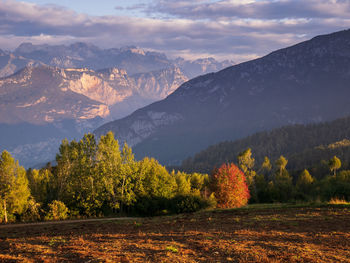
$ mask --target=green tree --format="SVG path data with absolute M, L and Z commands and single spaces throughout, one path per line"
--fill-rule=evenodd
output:
M 291 177 L 286 169 L 283 169 L 281 174 L 279 171 L 275 176 L 273 182 L 273 188 L 274 186 L 273 193 L 273 201 L 282 202 L 287 202 L 291 200 L 293 196 L 293 188 L 292 177 Z
M 255 171 L 253 171 L 253 168 L 255 163 L 255 159 L 252 157 L 252 153 L 250 148 L 248 148 L 248 149 L 242 152 L 238 155 L 238 163 L 240 168 L 246 176 L 248 184 L 249 185 L 253 184 L 255 175 L 256 175 Z
M 287 202 L 288 201 L 293 197 L 293 193 L 294 187 L 293 188 L 292 178 L 289 174 L 286 168 L 288 161 L 285 157 L 281 155 L 275 162 L 276 168 L 276 170 L 273 179 L 273 184 L 269 186 L 273 186 L 270 190 L 271 197 L 273 201 L 283 202 Z
M 328 165 L 329 163 L 329 168 L 332 173 L 333 171 L 333 175 L 336 176 L 336 171 L 341 168 L 341 163 L 340 159 L 335 156 L 331 159 L 330 158 Z
M 60 201 L 69 199 L 73 191 L 71 188 L 70 182 L 72 179 L 72 173 L 74 165 L 75 160 L 77 159 L 78 153 L 77 146 L 78 148 L 78 143 L 73 140 L 70 144 L 67 139 L 63 139 L 61 144 L 59 148 L 59 152 L 56 157 L 57 166 L 55 176 L 55 182 L 56 194 L 55 199 L 60 200 Z
M 137 176 L 134 177 L 134 189 L 137 201 L 134 207 L 138 213 L 146 215 L 164 214 L 170 209 L 169 204 L 170 200 L 175 196 L 177 189 L 177 185 L 175 177 L 169 174 L 165 167 L 159 164 L 158 161 L 153 158 L 146 157 L 137 163 L 137 167 L 138 167 L 136 172 Z
M 70 181 L 72 187 L 71 198 L 76 208 L 78 208 L 81 213 L 89 216 L 92 215 L 97 215 L 102 204 L 102 199 L 100 195 L 102 194 L 101 183 L 101 178 L 96 171 L 97 165 L 96 157 L 97 153 L 97 144 L 93 134 L 90 133 L 85 135 L 73 149 L 73 153 L 76 155 Z
M 206 196 L 206 192 L 209 185 L 209 175 L 207 174 L 193 173 L 189 175 L 191 186 L 191 192 L 196 195 L 201 195 L 201 192 L 203 192 L 203 195 Z
M 142 181 L 137 183 L 136 191 L 138 197 L 142 197 L 153 198 L 157 197 L 166 198 L 172 198 L 175 194 L 177 186 L 175 178 L 169 174 L 165 167 L 159 164 L 158 161 L 153 158 L 146 157 L 139 162 L 138 166 L 137 177 L 142 179 Z
M 26 176 L 26 172 L 23 167 L 19 166 L 18 161 L 15 161 L 13 157 L 7 151 L 3 151 L 0 157 L 0 197 L 2 202 L 1 206 L 3 211 L 4 221 L 6 224 L 9 220 L 9 215 L 11 216 L 15 213 L 21 215 L 24 211 L 26 207 L 28 201 L 30 197 L 30 191 L 28 185 L 28 180 Z
M 255 181 L 257 193 L 257 198 L 259 202 L 269 202 L 270 200 L 268 190 L 268 184 L 263 174 L 257 174 L 255 178 Z
M 286 168 L 286 164 L 287 166 L 288 161 L 285 157 L 281 155 L 276 161 L 275 164 L 279 173 L 279 174 L 281 177 L 283 172 Z
M 123 211 L 123 205 L 125 205 L 130 206 L 135 200 L 136 202 L 136 196 L 134 190 L 134 183 L 136 175 L 137 166 L 132 149 L 126 144 L 128 143 L 124 143 L 124 145 L 121 154 L 122 165 L 121 168 L 120 187 L 117 189 L 120 189 L 120 193 L 119 191 L 120 197 L 121 211 Z
M 264 158 L 264 160 L 260 168 L 260 171 L 258 172 L 265 174 L 269 173 L 271 171 L 272 167 L 270 160 L 266 155 Z
M 313 187 L 315 179 L 312 177 L 308 170 L 304 169 L 302 173 L 299 176 L 296 183 L 296 188 L 299 193 L 303 196 L 306 197 L 312 194 L 313 190 Z
M 336 176 L 329 176 L 325 178 L 321 181 L 321 191 L 323 199 L 323 200 L 328 201 L 332 199 L 333 198 L 339 199 L 343 199 L 349 201 L 350 201 L 350 170 L 344 170 L 339 172 Z
M 114 212 L 120 208 L 120 198 L 118 195 L 118 187 L 120 187 L 122 166 L 122 161 L 120 149 L 118 141 L 114 138 L 114 134 L 112 132 L 108 132 L 105 136 L 101 136 L 98 144 L 97 157 L 97 169 L 100 177 L 102 181 L 103 187 L 105 190 L 105 195 L 104 197 L 107 203 L 108 208 Z
M 251 198 L 250 201 L 253 202 L 258 202 L 257 191 L 255 181 L 256 173 L 253 169 L 255 163 L 255 159 L 252 157 L 252 153 L 250 148 L 248 148 L 248 149 L 242 152 L 238 155 L 238 161 L 240 169 L 242 170 L 246 177 L 248 185 Z
M 43 205 L 47 205 L 48 203 L 52 201 L 54 188 L 54 179 L 52 174 L 50 170 L 48 169 L 33 170 L 29 169 L 27 172 L 28 182 L 29 180 L 29 186 L 31 194 L 37 202 L 38 202 Z
M 60 148 L 60 153 L 56 156 L 57 164 L 56 181 L 58 192 L 57 196 L 59 201 L 63 201 L 74 212 L 78 212 L 83 215 L 97 215 L 100 211 L 103 201 L 103 184 L 102 179 L 99 175 L 97 169 L 97 144 L 93 134 L 85 134 L 83 138 L 78 142 L 74 141 L 74 140 L 69 143 L 65 139 Z
M 63 220 L 67 218 L 68 216 L 69 209 L 67 208 L 63 202 L 56 200 L 53 201 L 53 202 L 49 204 L 49 211 L 48 211 L 46 216 L 45 217 L 46 220 Z
M 175 178 L 177 186 L 176 194 L 179 195 L 189 195 L 191 192 L 191 184 L 189 176 L 185 173 L 177 172 L 177 173 L 173 175 Z

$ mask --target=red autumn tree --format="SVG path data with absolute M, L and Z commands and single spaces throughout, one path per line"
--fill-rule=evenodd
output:
M 236 165 L 231 163 L 232 164 L 224 164 L 218 169 L 213 172 L 211 186 L 217 200 L 217 206 L 221 208 L 234 208 L 243 206 L 247 204 L 250 195 L 246 181 L 246 178 L 244 174 Z

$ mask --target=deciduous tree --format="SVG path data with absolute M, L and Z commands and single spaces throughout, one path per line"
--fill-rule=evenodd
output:
M 211 186 L 217 200 L 217 206 L 221 208 L 229 208 L 240 207 L 246 205 L 250 196 L 244 173 L 235 165 L 231 163 L 232 164 L 224 164 L 217 170 L 213 172 Z
M 341 167 L 341 163 L 340 159 L 335 156 L 333 158 L 329 160 L 329 168 L 332 173 L 333 171 L 333 175 L 336 176 L 336 171 Z
M 6 224 L 9 220 L 9 215 L 13 215 L 15 213 L 19 215 L 25 210 L 28 201 L 30 197 L 30 191 L 28 185 L 28 180 L 26 176 L 26 172 L 23 167 L 19 166 L 18 161 L 15 161 L 13 157 L 7 151 L 3 151 L 0 157 L 0 196 L 2 203 L 0 204 L 3 211 L 4 221 Z

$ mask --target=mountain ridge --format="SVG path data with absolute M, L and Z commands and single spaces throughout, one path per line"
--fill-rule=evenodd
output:
M 328 35 L 320 36 L 293 46 L 275 51 L 261 58 L 229 67 L 218 72 L 194 78 L 180 86 L 177 90 L 165 99 L 137 111 L 128 117 L 102 126 L 94 132 L 99 136 L 110 130 L 114 131 L 118 139 L 130 143 L 134 148 L 136 155 L 140 158 L 145 155 L 149 155 L 159 159 L 164 164 L 174 164 L 211 144 L 228 139 L 237 139 L 255 132 L 273 128 L 288 124 L 317 122 L 329 120 L 350 114 L 348 99 L 350 92 L 346 85 L 350 80 L 350 55 L 348 51 L 350 46 L 350 31 L 346 30 Z M 164 121 L 156 122 L 148 116 L 150 112 L 163 115 L 163 119 L 175 120 L 166 125 Z
M 234 63 L 228 60 L 220 62 L 212 58 L 199 59 L 190 61 L 182 58 L 170 59 L 163 53 L 152 51 L 147 51 L 141 48 L 134 46 L 127 46 L 119 48 L 113 48 L 103 49 L 89 43 L 78 42 L 68 45 L 37 45 L 27 42 L 19 45 L 14 51 L 9 53 L 14 56 L 21 57 L 33 61 L 41 62 L 48 65 L 64 68 L 89 68 L 96 71 L 106 68 L 117 68 L 126 70 L 129 75 L 154 71 L 163 69 L 174 66 L 178 67 L 190 78 L 213 71 L 216 71 Z

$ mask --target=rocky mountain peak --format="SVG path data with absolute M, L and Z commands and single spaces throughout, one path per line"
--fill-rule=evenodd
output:
M 77 42 L 75 43 L 74 43 L 70 45 L 69 44 L 69 48 L 75 50 L 90 49 L 101 50 L 98 47 L 90 43 L 81 42 Z
M 36 50 L 36 45 L 35 47 L 32 43 L 28 42 L 23 42 L 25 43 L 21 43 L 15 50 L 15 52 L 24 53 L 28 53 L 32 52 Z

